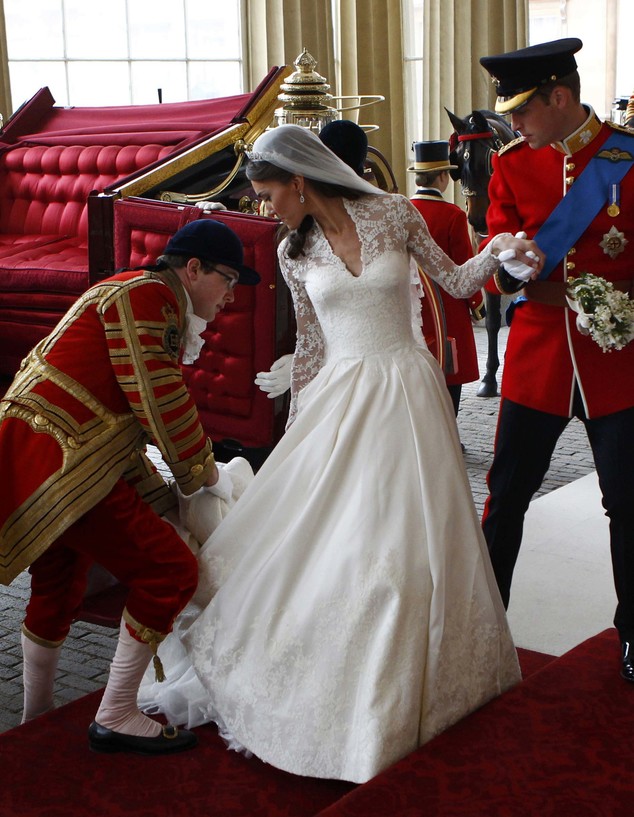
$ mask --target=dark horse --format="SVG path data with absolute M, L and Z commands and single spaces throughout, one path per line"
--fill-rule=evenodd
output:
M 489 205 L 488 186 L 492 171 L 492 156 L 504 145 L 516 137 L 515 133 L 501 116 L 488 110 L 476 110 L 462 119 L 447 110 L 448 115 L 454 128 L 450 141 L 450 161 L 458 167 L 450 172 L 454 181 L 460 181 L 467 205 L 467 217 L 479 243 L 487 234 L 486 214 Z M 492 397 L 498 394 L 496 374 L 499 367 L 498 346 L 498 336 L 501 324 L 501 297 L 485 291 L 486 323 L 488 345 L 487 352 L 486 373 L 476 394 L 481 397 Z

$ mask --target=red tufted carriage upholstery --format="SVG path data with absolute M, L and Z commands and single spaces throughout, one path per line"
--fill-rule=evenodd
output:
M 76 145 L 72 146 L 34 145 L 8 148 L 0 158 L 0 332 L 8 341 L 0 344 L 0 372 L 13 373 L 28 350 L 51 329 L 72 303 L 90 284 L 88 253 L 88 197 L 92 190 L 101 190 L 121 177 L 138 170 L 172 152 L 173 147 L 162 145 Z
M 51 94 L 45 87 L 15 114 L 0 134 L 0 375 L 13 375 L 27 351 L 52 329 L 79 294 L 98 278 L 113 272 L 97 268 L 89 256 L 91 250 L 88 200 L 91 193 L 99 193 L 119 181 L 142 171 L 216 130 L 224 128 L 242 109 L 249 95 L 197 102 L 115 108 L 54 108 Z

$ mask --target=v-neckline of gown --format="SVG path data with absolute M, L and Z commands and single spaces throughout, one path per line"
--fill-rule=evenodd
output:
M 352 222 L 359 242 L 361 269 L 358 275 L 353 272 L 347 265 L 340 256 L 336 254 L 322 227 L 316 222 L 322 239 L 325 243 L 330 253 L 349 276 L 355 279 L 360 279 L 363 274 L 365 266 L 364 261 L 364 248 L 361 236 L 358 227 L 354 212 L 353 201 L 343 198 L 342 200 L 344 207 Z

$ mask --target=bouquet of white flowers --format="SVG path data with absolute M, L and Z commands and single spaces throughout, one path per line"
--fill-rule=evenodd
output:
M 615 290 L 613 284 L 601 277 L 583 272 L 579 277 L 567 279 L 567 300 L 569 307 L 577 313 L 576 322 L 577 328 L 582 334 L 591 336 L 604 352 L 622 349 L 634 338 L 634 302 L 629 298 L 627 293 Z

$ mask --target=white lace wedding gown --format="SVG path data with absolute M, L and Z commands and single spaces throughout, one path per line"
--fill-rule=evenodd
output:
M 299 390 L 296 419 L 235 506 L 200 551 L 200 589 L 161 649 L 169 680 L 161 684 L 145 684 L 139 701 L 165 712 L 170 719 L 195 725 L 213 718 L 240 745 L 271 765 L 301 775 L 363 782 L 519 680 L 519 667 L 470 492 L 451 403 L 438 365 L 413 332 L 409 252 L 457 298 L 473 293 L 495 269 L 496 261 L 487 254 L 457 268 L 432 242 L 417 212 L 403 196 L 374 196 L 346 203 L 362 242 L 363 273 L 355 278 L 332 252 L 318 226 L 309 237 L 305 255 L 292 262 L 280 250 L 280 263 L 294 297 L 298 321 L 298 342 L 293 369 L 294 390 Z

